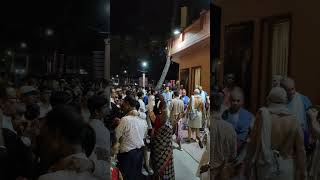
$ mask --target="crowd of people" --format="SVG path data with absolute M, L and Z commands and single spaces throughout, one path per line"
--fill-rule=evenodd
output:
M 17 84 L 5 78 L 0 79 L 0 179 L 36 179 L 45 180 L 60 179 L 123 179 L 127 180 L 146 179 L 175 179 L 175 171 L 173 153 L 174 148 L 183 152 L 182 144 L 196 142 L 199 148 L 205 148 L 199 166 L 197 174 L 201 179 L 231 180 L 242 179 L 272 180 L 289 179 L 301 179 L 315 180 L 320 179 L 320 146 L 319 142 L 320 126 L 319 106 L 312 105 L 311 100 L 295 89 L 295 81 L 288 77 L 274 76 L 271 89 L 266 99 L 267 103 L 254 113 L 245 107 L 245 97 L 241 88 L 235 85 L 234 75 L 228 74 L 223 88 L 210 97 L 198 84 L 190 96 L 183 87 L 166 86 L 157 91 L 151 88 L 131 87 L 110 87 L 105 80 L 93 82 L 74 77 L 67 79 L 40 79 L 30 78 Z
M 242 89 L 234 84 L 235 75 L 231 74 L 226 75 L 225 87 L 212 96 L 210 136 L 212 149 L 210 155 L 210 163 L 201 165 L 202 172 L 211 171 L 210 175 L 212 179 L 221 180 L 238 179 L 275 180 L 286 179 L 291 180 L 295 179 L 303 180 L 308 179 L 313 180 L 320 179 L 319 158 L 319 129 L 319 107 L 312 104 L 309 98 L 296 90 L 295 82 L 291 77 L 273 76 L 272 87 L 266 99 L 266 104 L 261 106 L 257 112 L 251 112 L 245 108 L 245 98 Z
M 72 77 L 68 79 L 40 78 L 29 78 L 18 83 L 13 83 L 8 79 L 1 77 L 0 84 L 0 179 L 37 179 L 41 180 L 86 179 L 118 179 L 132 180 L 149 178 L 154 179 L 175 179 L 175 174 L 173 158 L 173 136 L 178 144 L 177 149 L 182 150 L 181 143 L 198 142 L 200 148 L 204 148 L 203 137 L 199 134 L 207 128 L 210 98 L 200 85 L 194 91 L 194 95 L 188 97 L 186 90 L 181 87 L 164 86 L 163 90 L 157 91 L 151 88 L 131 87 L 127 86 L 119 87 L 111 87 L 111 93 L 107 82 L 103 80 L 94 82 L 82 80 L 80 78 Z M 187 128 L 188 136 L 183 142 L 183 132 Z

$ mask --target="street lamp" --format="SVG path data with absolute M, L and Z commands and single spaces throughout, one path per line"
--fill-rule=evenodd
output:
M 143 74 L 142 75 L 142 79 L 143 83 L 142 81 L 143 87 L 144 89 L 145 87 L 145 82 L 146 76 L 145 78 L 146 69 L 148 65 L 149 64 L 145 61 L 143 61 L 141 65 L 142 65 L 143 70 L 142 72 Z
M 127 74 L 127 71 L 125 69 L 123 73 L 126 74 Z
M 145 68 L 148 66 L 148 63 L 144 61 L 143 63 L 142 61 L 142 67 Z
M 25 42 L 21 42 L 20 45 L 21 48 L 23 49 L 27 48 L 27 44 Z
M 54 32 L 52 29 L 48 28 L 48 30 L 47 28 L 45 32 L 46 36 L 51 36 L 55 33 Z

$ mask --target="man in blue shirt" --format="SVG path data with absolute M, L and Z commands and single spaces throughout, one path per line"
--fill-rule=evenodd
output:
M 184 88 L 182 91 L 182 94 L 180 98 L 181 98 L 182 101 L 183 99 L 184 105 L 185 110 L 186 109 L 189 103 L 190 99 L 186 94 L 186 90 Z

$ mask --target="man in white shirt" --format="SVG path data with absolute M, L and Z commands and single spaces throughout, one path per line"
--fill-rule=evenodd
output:
M 138 101 L 140 105 L 140 107 L 139 111 L 144 112 L 146 112 L 146 106 L 143 100 L 144 95 L 143 97 L 143 92 L 139 92 L 137 93 L 138 99 Z
M 146 121 L 142 121 L 136 114 L 139 114 L 136 110 L 136 101 L 133 96 L 129 95 L 130 96 L 126 96 L 122 105 L 123 110 L 128 114 L 122 118 L 118 126 L 115 130 L 117 140 L 120 144 L 118 158 L 119 164 L 119 168 L 122 173 L 123 177 L 127 180 L 132 180 L 141 179 L 141 174 L 143 159 L 143 147 L 145 146 L 144 141 L 145 133 L 147 130 L 147 125 Z
M 107 101 L 104 97 L 100 96 L 92 96 L 88 101 L 88 108 L 90 112 L 91 116 L 89 122 L 90 126 L 94 129 L 96 136 L 96 145 L 95 150 L 98 156 L 101 155 L 105 157 L 109 157 L 110 155 L 110 148 L 111 150 L 110 143 L 110 132 L 105 126 L 103 122 L 104 114 L 105 116 L 104 109 L 106 109 L 108 105 Z M 105 158 L 99 157 L 97 158 L 101 160 Z

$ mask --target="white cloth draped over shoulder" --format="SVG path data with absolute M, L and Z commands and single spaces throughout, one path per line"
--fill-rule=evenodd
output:
M 259 180 L 285 180 L 283 179 L 293 180 L 295 175 L 294 170 L 295 170 L 294 163 L 294 159 L 284 159 L 280 154 L 278 150 L 272 149 L 271 140 L 271 131 L 272 129 L 271 114 L 286 115 L 291 115 L 285 104 L 276 104 L 272 103 L 267 107 L 260 108 L 261 120 L 260 138 L 260 143 L 257 144 L 256 151 L 252 160 L 256 165 L 257 169 L 257 176 Z

